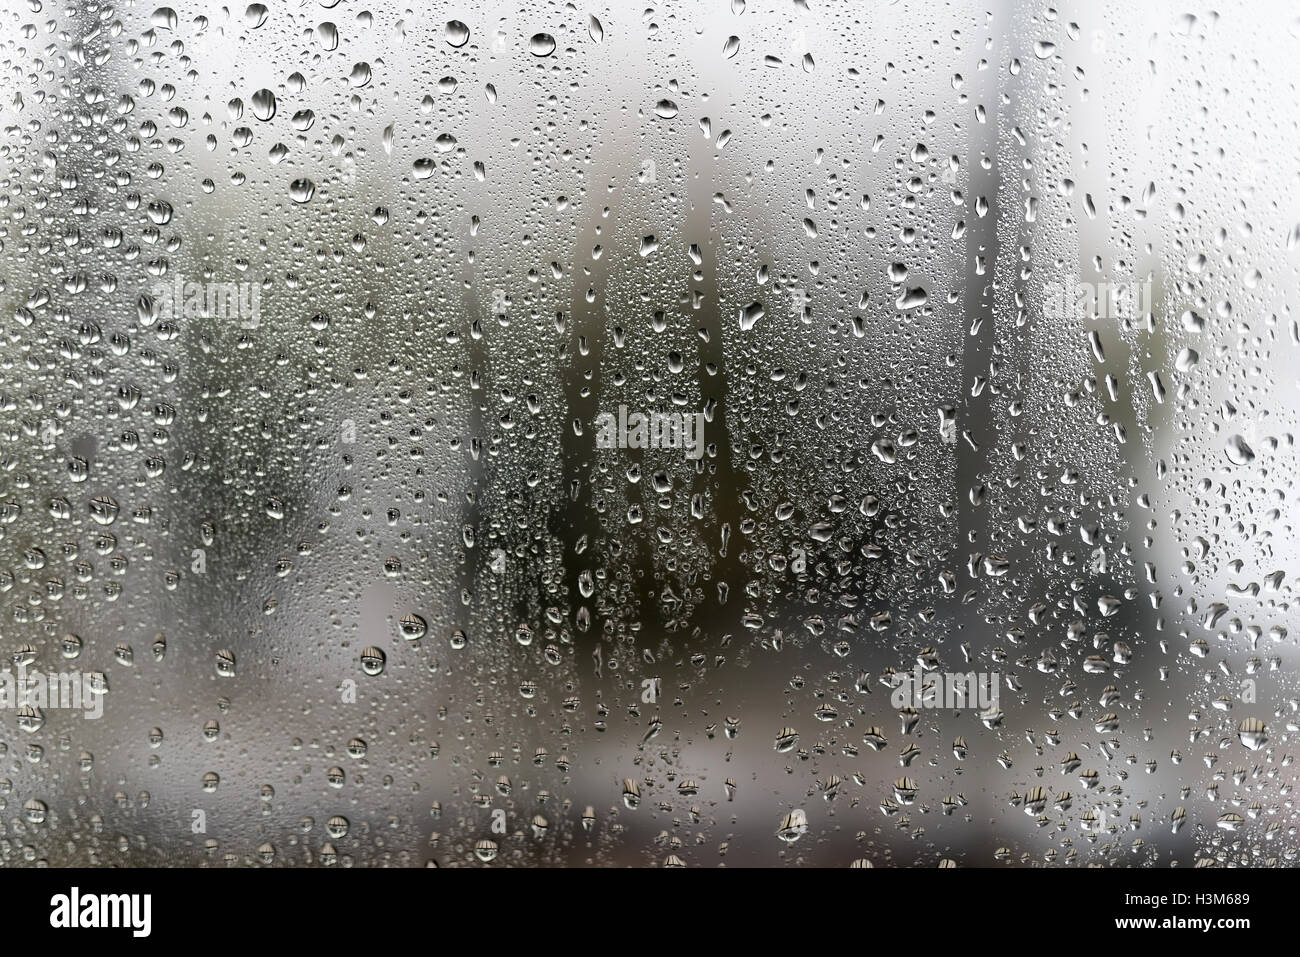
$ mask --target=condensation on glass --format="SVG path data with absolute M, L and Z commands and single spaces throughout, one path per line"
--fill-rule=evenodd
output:
M 1300 24 L 1288 5 L 830 3 L 818 0 L 627 4 L 92 3 L 15 0 L 0 18 L 0 862 L 19 865 L 480 866 L 1166 866 L 1292 864 L 1296 853 L 1295 506 L 1298 223 L 1293 74 Z

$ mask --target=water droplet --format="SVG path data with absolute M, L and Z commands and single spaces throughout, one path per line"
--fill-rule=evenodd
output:
M 444 27 L 444 38 L 447 44 L 454 48 L 463 47 L 470 39 L 470 28 L 460 20 L 448 20 Z

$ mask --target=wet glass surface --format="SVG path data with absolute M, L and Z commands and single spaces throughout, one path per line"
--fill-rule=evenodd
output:
M 25 0 L 0 13 L 0 862 L 65 865 L 350 865 L 923 866 L 1292 864 L 1296 850 L 1295 510 L 1298 223 L 1294 69 L 1300 23 L 1288 5 L 826 3 L 746 0 L 648 5 L 299 3 L 136 5 Z

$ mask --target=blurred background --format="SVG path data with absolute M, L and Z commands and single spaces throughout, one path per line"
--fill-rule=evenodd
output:
M 758 0 L 663 5 L 298 3 L 127 5 L 26 2 L 0 13 L 0 650 L 11 667 L 103 675 L 103 717 L 64 707 L 0 710 L 0 860 L 12 865 L 321 866 L 1288 866 L 1296 854 L 1294 531 L 1297 186 L 1296 13 L 1288 4 L 846 4 Z M 924 669 L 998 675 L 998 714 L 893 706 L 889 674 Z M 704 413 L 704 458 L 673 449 L 597 448 L 596 417 L 619 411 Z

